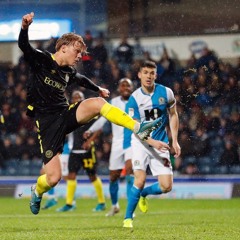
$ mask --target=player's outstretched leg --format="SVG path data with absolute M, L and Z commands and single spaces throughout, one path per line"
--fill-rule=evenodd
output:
M 36 187 L 34 184 L 31 188 L 31 193 L 30 208 L 31 212 L 36 215 L 37 214 L 39 213 L 41 201 L 42 199 L 42 197 L 38 197 L 36 194 L 35 189 L 36 191 Z
M 149 137 L 151 132 L 160 126 L 162 122 L 162 118 L 161 117 L 153 121 L 145 121 L 141 123 L 136 122 L 136 121 L 123 111 L 120 109 L 106 102 L 103 106 L 100 111 L 100 114 L 108 120 L 113 123 L 124 127 L 129 129 L 138 135 L 141 140 L 145 140 Z

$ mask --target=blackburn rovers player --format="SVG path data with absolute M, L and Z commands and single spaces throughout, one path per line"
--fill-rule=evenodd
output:
M 131 131 L 127 129 L 117 125 L 111 123 L 112 133 L 112 137 L 111 152 L 109 162 L 109 175 L 110 180 L 109 189 L 111 200 L 112 205 L 110 211 L 105 216 L 113 216 L 120 211 L 120 207 L 118 201 L 119 180 L 123 168 L 125 167 L 126 171 L 127 195 L 128 196 L 130 190 L 133 184 L 132 166 L 131 159 L 131 154 L 130 141 L 127 139 L 131 137 Z M 131 80 L 127 78 L 122 78 L 124 79 L 119 80 L 118 87 L 119 96 L 112 98 L 110 101 L 111 104 L 125 111 L 127 102 L 133 90 L 133 84 Z M 84 135 L 86 137 L 95 132 L 103 128 L 104 124 L 108 121 L 105 118 L 101 117 L 92 125 Z
M 30 209 L 33 214 L 38 214 L 43 194 L 48 191 L 58 183 L 61 179 L 61 172 L 60 155 L 62 151 L 65 136 L 80 126 L 85 124 L 100 114 L 112 122 L 127 128 L 136 133 L 143 140 L 147 138 L 152 131 L 158 126 L 160 119 L 153 121 L 140 123 L 133 119 L 127 114 L 118 108 L 106 102 L 103 97 L 109 97 L 109 91 L 94 84 L 91 80 L 77 72 L 74 66 L 81 60 L 82 55 L 87 53 L 87 49 L 82 37 L 74 33 L 67 33 L 62 35 L 58 40 L 56 44 L 56 53 L 51 53 L 35 49 L 29 44 L 28 31 L 30 25 L 33 21 L 34 13 L 32 12 L 22 17 L 22 23 L 18 41 L 19 48 L 23 51 L 25 60 L 29 63 L 33 75 L 27 86 L 28 115 L 34 117 L 38 129 L 40 148 L 45 169 L 45 173 L 38 178 L 36 185 L 32 186 L 31 191 Z M 90 98 L 85 100 L 80 103 L 69 105 L 67 100 L 64 94 L 66 87 L 73 83 L 75 83 L 86 88 L 99 93 L 100 97 Z
M 166 131 L 166 128 L 169 123 L 172 137 L 172 146 L 175 152 L 175 157 L 179 156 L 181 152 L 181 149 L 178 142 L 178 131 L 179 121 L 176 106 L 176 100 L 171 89 L 159 84 L 155 84 L 155 80 L 157 75 L 157 68 L 155 63 L 150 61 L 145 61 L 141 66 L 138 75 L 141 82 L 141 87 L 134 91 L 129 99 L 127 106 L 129 114 L 138 121 L 162 118 L 162 122 L 159 128 L 158 128 L 152 132 L 150 137 L 153 139 L 163 141 L 168 144 L 168 135 Z M 146 195 L 155 195 L 169 192 L 172 188 L 173 182 L 173 175 L 170 157 L 169 149 L 165 148 L 160 149 L 160 150 L 150 146 L 144 142 L 139 140 L 139 138 L 132 134 L 131 146 L 132 148 L 132 160 L 134 175 L 134 182 L 128 202 L 124 221 L 123 222 L 123 227 L 129 228 L 133 228 L 133 213 L 139 201 L 139 207 L 142 212 L 147 212 L 148 206 Z M 144 188 L 144 186 L 146 179 L 146 170 L 148 164 L 154 177 L 157 176 L 158 180 L 157 182 Z

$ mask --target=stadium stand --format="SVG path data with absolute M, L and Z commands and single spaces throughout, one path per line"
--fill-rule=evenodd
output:
M 205 48 L 200 58 L 191 57 L 185 66 L 176 64 L 177 60 L 169 57 L 166 49 L 163 57 L 156 61 L 158 68 L 158 77 L 157 82 L 167 85 L 172 88 L 176 96 L 180 120 L 179 139 L 182 149 L 182 156 L 178 159 L 173 159 L 175 173 L 183 174 L 240 174 L 240 62 L 235 66 L 218 58 L 211 50 Z M 18 63 L 15 67 L 10 63 L 1 63 L 0 68 L 0 101 L 0 105 L 5 121 L 4 127 L 1 128 L 1 138 L 8 153 L 5 166 L 0 168 L 1 176 L 29 176 L 38 175 L 41 164 L 36 129 L 32 120 L 26 117 L 26 82 L 31 79 L 28 66 L 21 56 Z M 119 60 L 113 52 L 106 52 L 108 48 L 104 46 L 104 39 L 101 38 L 101 48 L 105 53 L 107 60 L 100 61 L 97 50 L 93 51 L 88 61 L 92 61 L 91 65 L 92 80 L 98 84 L 111 90 L 111 97 L 116 96 L 116 85 L 118 80 L 125 76 L 133 80 L 135 87 L 140 86 L 137 77 L 137 67 L 140 61 L 150 55 L 145 53 L 139 58 L 134 57 L 128 67 L 120 69 Z M 100 174 L 108 174 L 108 162 L 111 140 L 111 132 L 108 126 L 104 126 L 102 137 L 96 143 Z M 91 97 L 92 93 L 80 87 L 86 97 Z M 95 37 L 92 41 L 100 41 Z M 71 87 L 67 94 L 71 94 Z M 78 68 L 83 69 L 82 64 Z M 95 59 L 94 53 L 98 54 Z

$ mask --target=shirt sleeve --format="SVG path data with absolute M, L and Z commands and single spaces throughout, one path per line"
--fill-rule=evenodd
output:
M 32 55 L 35 51 L 35 49 L 30 45 L 28 35 L 28 29 L 25 30 L 21 29 L 18 40 L 18 45 L 20 49 L 21 49 L 25 56 L 26 57 L 28 57 Z
M 103 128 L 104 125 L 107 121 L 108 120 L 103 117 L 100 117 L 98 120 L 93 123 L 89 129 L 89 131 L 94 132 L 95 132 Z
M 78 85 L 79 85 L 87 89 L 89 89 L 93 91 L 98 92 L 99 90 L 99 86 L 98 86 L 94 83 L 88 78 L 86 76 L 79 74 L 81 73 L 76 73 L 75 78 L 76 81 Z
M 167 87 L 166 89 L 167 93 L 168 105 L 167 106 L 168 108 L 172 108 L 176 103 L 176 99 L 175 99 L 173 91 L 169 88 Z
M 31 67 L 36 67 L 38 62 L 45 61 L 46 57 L 47 59 L 46 53 L 44 53 L 43 51 L 36 49 L 35 49 L 30 45 L 29 40 L 28 33 L 28 29 L 25 30 L 21 29 L 18 40 L 18 45 L 24 54 L 24 59 L 29 63 Z

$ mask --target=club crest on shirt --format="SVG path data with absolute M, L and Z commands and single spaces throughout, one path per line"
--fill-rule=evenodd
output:
M 166 104 L 165 103 L 165 99 L 162 97 L 161 96 L 158 100 L 160 105 Z
M 69 75 L 67 74 L 66 73 L 65 78 L 66 82 L 70 81 L 69 80 Z
M 140 161 L 139 160 L 135 160 L 134 162 L 134 166 L 139 166 L 140 165 Z
M 46 157 L 48 158 L 52 158 L 53 156 L 53 152 L 51 150 L 47 150 L 45 154 Z
M 57 71 L 53 69 L 52 71 L 51 69 L 51 74 L 55 74 L 56 72 Z

